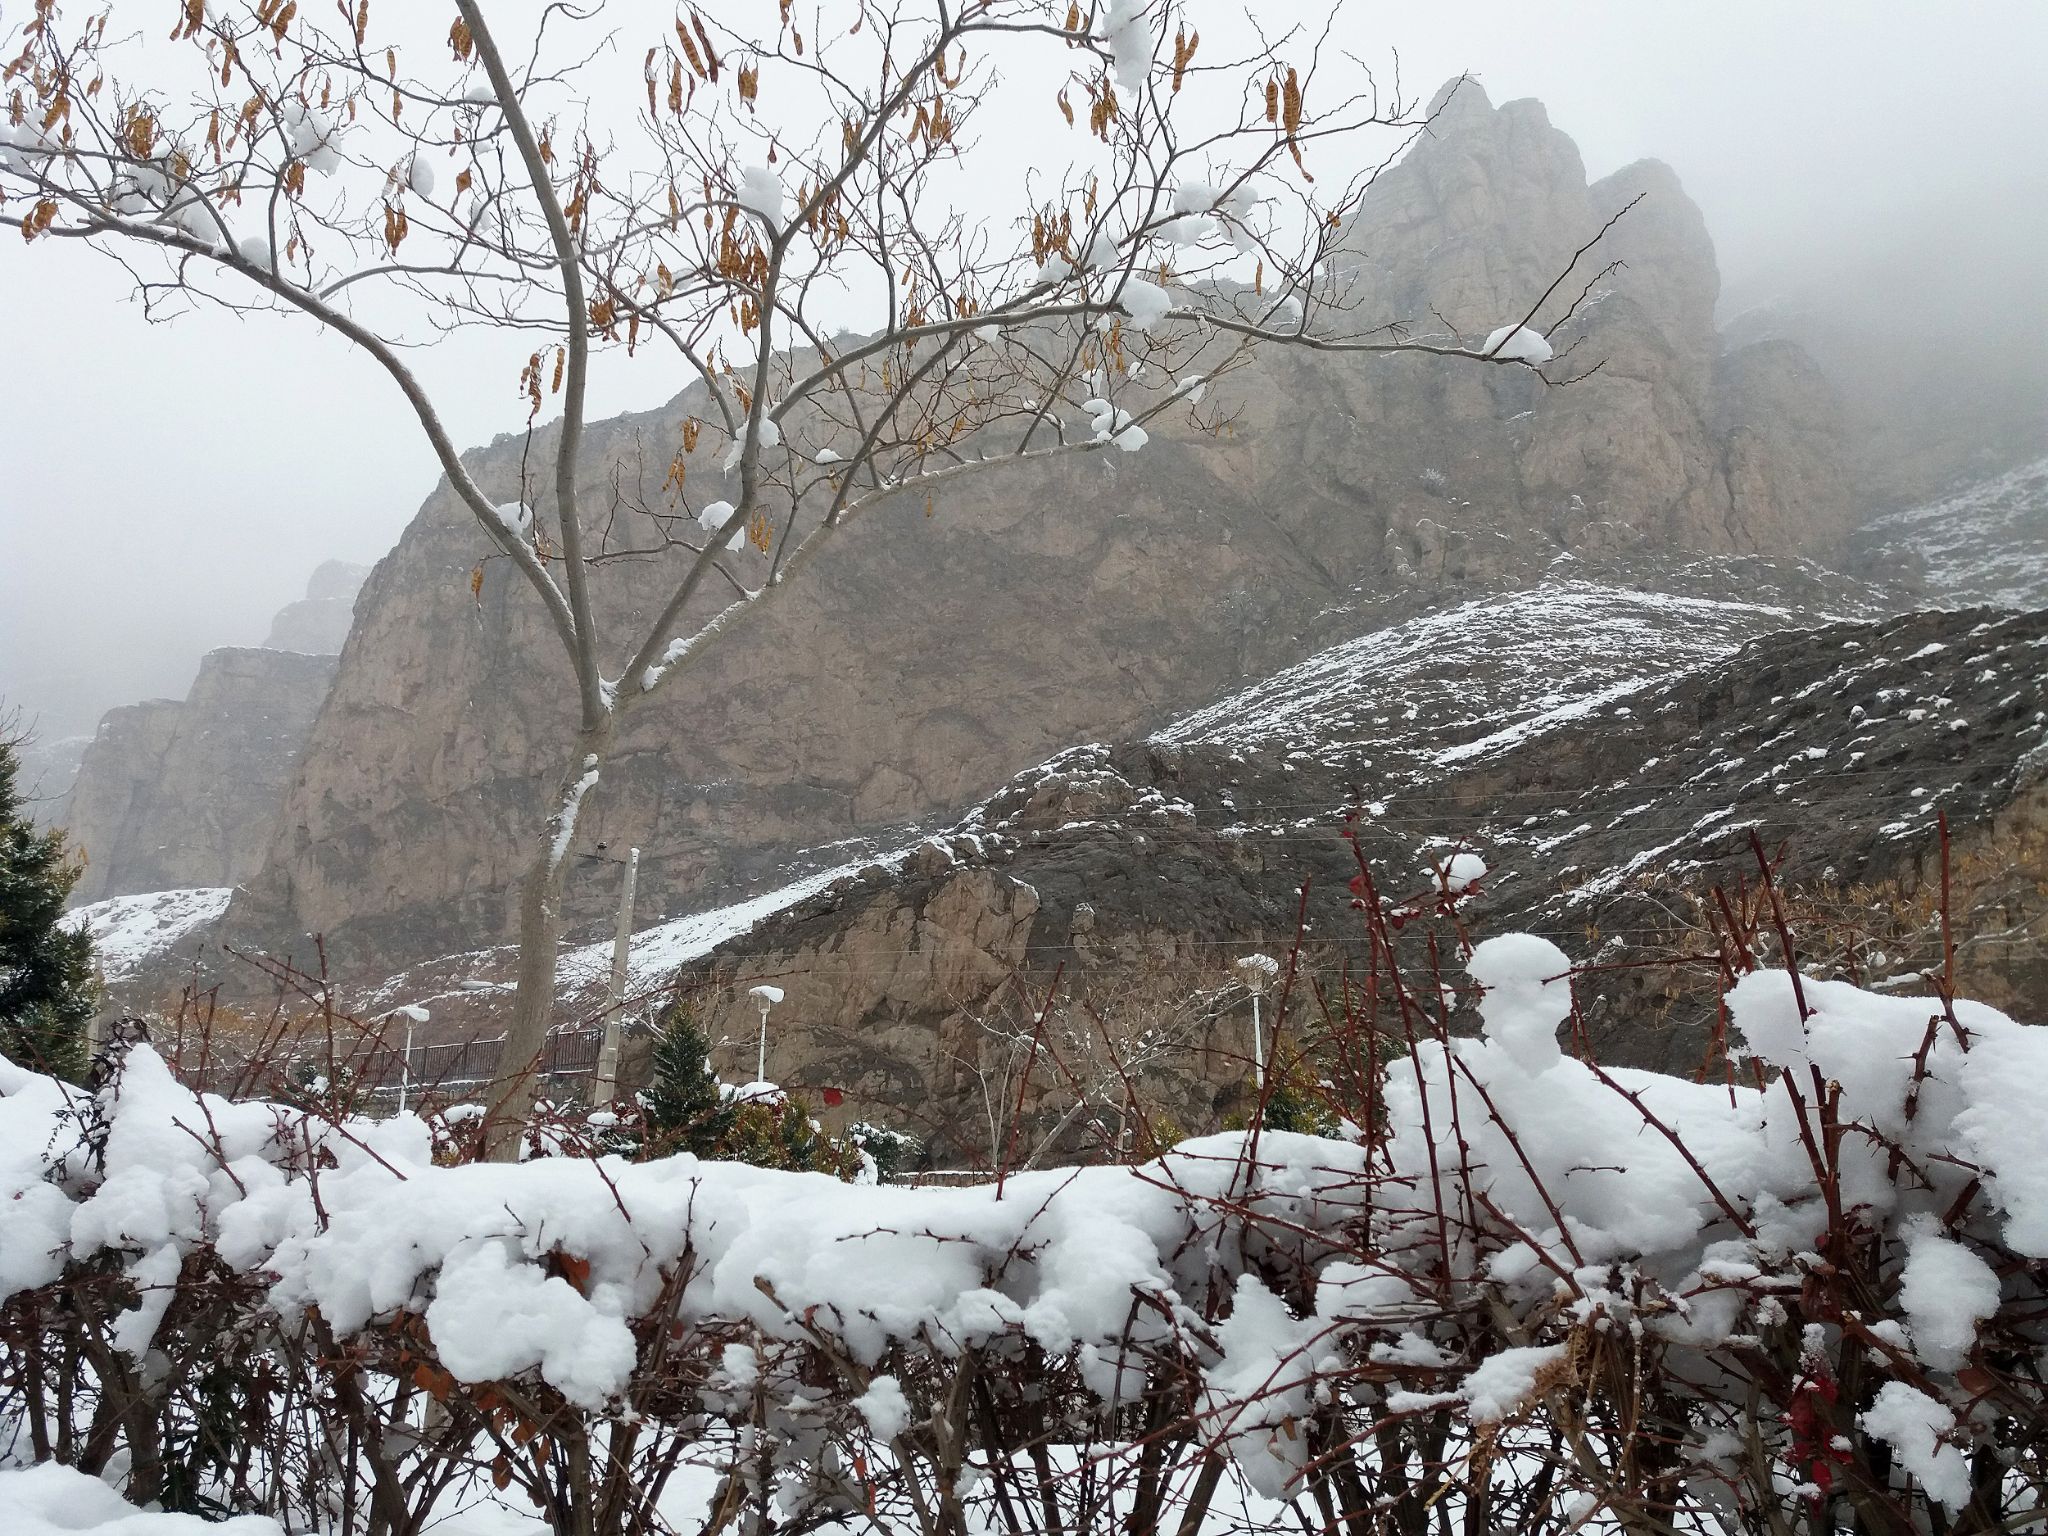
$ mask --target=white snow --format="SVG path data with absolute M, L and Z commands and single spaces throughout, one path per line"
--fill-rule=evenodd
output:
M 408 168 L 407 182 L 411 190 L 424 198 L 431 198 L 436 188 L 436 175 L 432 165 L 422 154 L 415 153 Z
M 764 984 L 750 988 L 748 995 L 760 1002 L 770 1006 L 779 1005 L 784 999 L 784 990 L 778 987 Z
M 550 866 L 559 867 L 566 855 L 574 836 L 582 802 L 600 780 L 598 760 L 593 756 L 585 759 L 582 772 L 568 790 L 554 820 L 554 832 L 550 853 Z
M 62 919 L 65 927 L 74 931 L 82 929 L 92 937 L 95 954 L 108 980 L 120 980 L 223 916 L 234 892 L 232 887 L 176 889 L 110 898 L 74 909 Z
M 1330 756 L 1345 750 L 1367 752 L 1383 770 L 1397 762 L 1428 779 L 1438 767 L 1487 757 L 1601 710 L 1673 675 L 1732 656 L 1747 639 L 1791 622 L 1789 610 L 1771 605 L 1681 596 L 1569 579 L 1482 597 L 1349 640 L 1166 726 L 1152 739 L 1247 749 L 1311 744 Z M 1389 729 L 1387 699 L 1405 699 L 1427 728 Z M 1571 647 L 1572 666 L 1558 666 L 1559 647 Z
M 853 1404 L 878 1439 L 892 1440 L 903 1433 L 910 1423 L 910 1409 L 897 1378 L 887 1375 L 877 1375 Z
M 1971 1499 L 1969 1464 L 1960 1448 L 1941 1439 L 1956 1428 L 1956 1415 L 1946 1405 L 1901 1381 L 1887 1381 L 1879 1390 L 1872 1406 L 1860 1416 L 1860 1424 L 1869 1434 L 1892 1445 L 1902 1468 L 1919 1481 L 1929 1497 L 1953 1511 L 1960 1511 Z
M 1510 325 L 1501 327 L 1490 334 L 1480 349 L 1480 354 L 1534 365 L 1549 361 L 1554 356 L 1552 346 L 1542 334 L 1526 326 Z
M 1930 1376 L 1882 1382 L 1862 1422 L 1939 1503 L 1967 1501 L 1969 1426 L 1942 1397 L 1998 1296 L 1987 1245 L 2032 1245 L 2042 1160 L 2009 1126 L 2042 1116 L 2048 1031 L 1960 999 L 1947 1029 L 1939 999 L 1889 997 L 1818 978 L 1757 971 L 1728 995 L 1732 1033 L 1768 1070 L 1761 1088 L 1592 1066 L 1558 1052 L 1554 1031 L 1569 1009 L 1568 957 L 1545 938 L 1508 933 L 1472 951 L 1484 1037 L 1422 1038 L 1387 1072 L 1383 1147 L 1272 1131 L 1191 1139 L 1150 1164 L 1019 1172 L 1002 1189 L 874 1186 L 681 1156 L 437 1167 L 429 1127 L 415 1115 L 335 1124 L 290 1106 L 195 1096 L 147 1045 L 133 1047 L 97 1103 L 108 1129 L 101 1159 L 59 1130 L 78 1091 L 0 1060 L 0 1300 L 57 1277 L 66 1263 L 102 1260 L 134 1284 L 139 1301 L 115 1321 L 115 1347 L 144 1359 L 187 1257 L 207 1250 L 227 1269 L 268 1278 L 263 1308 L 286 1326 L 314 1305 L 339 1337 L 413 1314 L 443 1364 L 465 1382 L 535 1374 L 584 1410 L 611 1410 L 635 1366 L 634 1328 L 652 1321 L 735 1332 L 725 1375 L 766 1386 L 771 1349 L 820 1341 L 866 1374 L 894 1352 L 974 1347 L 1002 1335 L 1066 1363 L 1101 1404 L 1130 1403 L 1159 1358 L 1187 1360 L 1208 1435 L 1258 1494 L 1288 1497 L 1312 1453 L 1300 1427 L 1362 1358 L 1412 1371 L 1461 1370 L 1455 1393 L 1480 1425 L 1530 1412 L 1547 1389 L 1576 1395 L 1567 1340 L 1581 1321 L 1645 1331 L 1676 1352 L 1748 1340 L 1803 1284 L 1831 1199 L 1871 1232 L 1876 1305 L 1896 1292 L 1903 1317 L 1868 1320 L 1913 1344 Z M 1450 1210 L 1488 1292 L 1480 1348 L 1439 1359 L 1419 1330 L 1446 1318 L 1438 1230 Z M 1801 1130 L 1816 1073 L 1842 1120 L 1876 1133 L 1840 1141 L 1837 1189 L 1822 1193 Z M 862 1375 L 857 1413 L 879 1435 L 902 1432 L 912 1411 L 897 1379 Z M 1397 1414 L 1448 1400 L 1406 1381 L 1386 1401 Z M 1220 1321 L 1198 1310 L 1220 1287 L 1232 1300 Z M 573 1284 L 552 1261 L 579 1258 Z
M 664 979 L 679 967 L 710 952 L 713 948 L 872 863 L 901 860 L 907 849 L 876 859 L 871 858 L 823 869 L 747 899 L 679 917 L 635 933 L 629 946 L 629 975 L 635 988 Z M 566 989 L 610 975 L 612 941 L 608 939 L 564 952 L 558 970 Z
M 1483 989 L 1480 1006 L 1485 1037 L 1506 1053 L 1523 1073 L 1532 1078 L 1551 1070 L 1563 1057 L 1555 1034 L 1572 1008 L 1568 957 L 1549 940 L 1526 934 L 1505 934 L 1485 940 L 1475 947 L 1467 962 L 1467 971 Z
M 1258 978 L 1263 982 L 1269 982 L 1280 974 L 1281 966 L 1277 959 L 1264 953 L 1252 953 L 1241 957 L 1235 963 L 1236 968 L 1248 978 Z
M 1510 1417 L 1527 1407 L 1537 1391 L 1544 1371 L 1562 1361 L 1566 1352 L 1563 1345 L 1510 1348 L 1490 1357 L 1464 1379 L 1461 1389 L 1475 1423 L 1494 1423 Z
M 1143 447 L 1150 438 L 1144 429 L 1134 423 L 1130 413 L 1098 397 L 1083 402 L 1083 409 L 1089 413 L 1091 433 L 1095 441 L 1112 443 L 1124 452 L 1134 452 Z
M 736 509 L 732 503 L 722 500 L 715 500 L 702 507 L 697 515 L 697 521 L 709 532 L 715 536 L 730 525 L 734 530 L 724 546 L 729 550 L 738 550 L 745 541 L 746 533 L 745 527 L 734 516 Z
M 0 1467 L 0 1528 L 9 1536 L 283 1536 L 282 1526 L 267 1516 L 239 1515 L 214 1524 L 195 1515 L 144 1511 L 129 1503 L 99 1479 L 60 1463 L 49 1462 L 27 1467 Z
M 1329 1334 L 1316 1318 L 1298 1319 L 1255 1274 L 1238 1276 L 1231 1314 L 1215 1332 L 1222 1356 L 1206 1373 L 1205 1404 L 1212 1416 L 1208 1433 L 1219 1436 L 1255 1491 L 1269 1498 L 1285 1498 L 1307 1462 L 1309 1441 L 1295 1427 L 1312 1412 L 1315 1377 L 1337 1359 L 1333 1341 L 1316 1350 L 1318 1336 Z
M 337 145 L 344 129 L 334 114 L 324 109 L 291 99 L 283 102 L 279 109 L 292 155 L 304 161 L 310 170 L 323 175 L 331 175 L 340 169 L 343 163 Z
M 756 164 L 743 167 L 735 200 L 742 207 L 762 217 L 772 233 L 781 226 L 788 214 L 786 188 L 774 171 L 765 165 Z
M 1171 306 L 1171 298 L 1163 287 L 1143 279 L 1131 277 L 1126 279 L 1121 292 L 1121 303 L 1132 328 L 1140 332 L 1147 332 L 1165 322 Z
M 1446 894 L 1455 896 L 1468 892 L 1485 878 L 1488 872 L 1488 867 L 1483 857 L 1475 852 L 1467 850 L 1453 854 L 1438 871 L 1431 872 Z
M 1929 588 L 1947 605 L 1984 604 L 2026 610 L 2048 605 L 2048 458 L 2040 458 L 1926 504 L 1872 519 L 1852 539 L 1860 554 L 1892 564 L 1904 556 L 1924 570 Z
M 1908 1258 L 1901 1275 L 1899 1302 L 1906 1313 L 1915 1355 L 1934 1369 L 1952 1372 L 1960 1368 L 1974 1343 L 1979 1324 L 1996 1313 L 2001 1298 L 1998 1277 L 1984 1259 L 1960 1243 L 1924 1229 L 1909 1238 Z
M 1118 90 L 1133 97 L 1143 89 L 1157 50 L 1159 41 L 1151 11 L 1151 0 L 1111 0 L 1103 16 L 1101 36 L 1111 55 L 1111 66 Z

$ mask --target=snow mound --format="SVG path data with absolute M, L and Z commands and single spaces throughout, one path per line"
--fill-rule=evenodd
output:
M 100 1480 L 72 1467 L 52 1462 L 21 1468 L 0 1468 L 0 1527 L 11 1536 L 283 1536 L 281 1525 L 267 1516 L 241 1515 L 214 1524 L 195 1515 L 143 1511 L 130 1504 Z

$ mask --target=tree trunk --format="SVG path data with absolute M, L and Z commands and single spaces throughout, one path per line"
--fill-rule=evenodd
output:
M 600 730 L 579 732 L 575 755 L 558 788 L 555 809 L 545 825 L 539 846 L 521 881 L 516 986 L 510 1019 L 495 1075 L 485 1095 L 484 1156 L 489 1161 L 515 1161 L 537 1091 L 548 1032 L 553 1021 L 562 900 L 578 814 L 598 785 L 595 777 L 609 751 L 613 734 L 609 723 Z

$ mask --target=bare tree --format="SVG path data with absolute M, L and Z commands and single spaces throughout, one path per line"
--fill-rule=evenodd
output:
M 1365 186 L 1425 117 L 1314 29 L 1262 35 L 1223 59 L 1176 0 L 865 1 L 804 16 L 784 0 L 775 25 L 748 32 L 686 8 L 636 42 L 599 13 L 550 4 L 517 40 L 497 35 L 477 0 L 456 0 L 444 44 L 373 38 L 369 0 L 302 9 L 291 0 L 186 0 L 169 43 L 120 32 L 163 11 L 115 3 L 74 22 L 44 0 L 7 35 L 0 205 L 31 242 L 84 242 L 127 266 L 147 307 L 201 302 L 293 312 L 361 347 L 405 396 L 456 494 L 545 610 L 573 675 L 576 721 L 520 886 L 518 987 L 493 1108 L 499 1150 L 514 1145 L 552 1009 L 566 852 L 626 719 L 750 616 L 778 603 L 842 529 L 894 499 L 925 503 L 953 478 L 1061 456 L 1139 450 L 1161 418 L 1214 430 L 1224 419 L 1213 387 L 1264 344 L 1344 352 L 1418 351 L 1534 369 L 1550 353 L 1511 323 L 1480 346 L 1356 312 L 1341 251 Z M 670 370 L 691 401 L 660 506 L 637 509 L 674 578 L 652 623 L 612 634 L 592 593 L 605 559 L 649 551 L 596 502 L 583 440 L 592 360 L 613 354 Z M 425 328 L 530 332 L 535 342 L 520 381 L 535 419 L 552 398 L 562 412 L 531 497 L 502 505 L 474 479 L 406 351 Z M 1045 133 L 1048 152 L 1014 191 L 984 184 L 994 134 Z M 620 57 L 642 61 L 631 122 L 578 98 L 579 82 Z

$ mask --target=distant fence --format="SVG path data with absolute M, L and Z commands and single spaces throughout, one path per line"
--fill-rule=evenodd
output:
M 253 1060 L 233 1046 L 209 1039 L 157 1041 L 177 1077 L 191 1089 L 229 1096 L 263 1095 L 294 1088 L 303 1090 L 320 1078 L 345 1083 L 360 1095 L 395 1101 L 403 1085 L 410 1099 L 458 1100 L 489 1083 L 497 1072 L 504 1035 L 447 1042 L 416 1042 L 410 1049 L 382 1034 L 364 1034 L 347 1041 L 303 1038 Z M 542 1096 L 565 1097 L 595 1075 L 604 1032 L 601 1026 L 552 1030 L 545 1043 L 538 1074 Z

